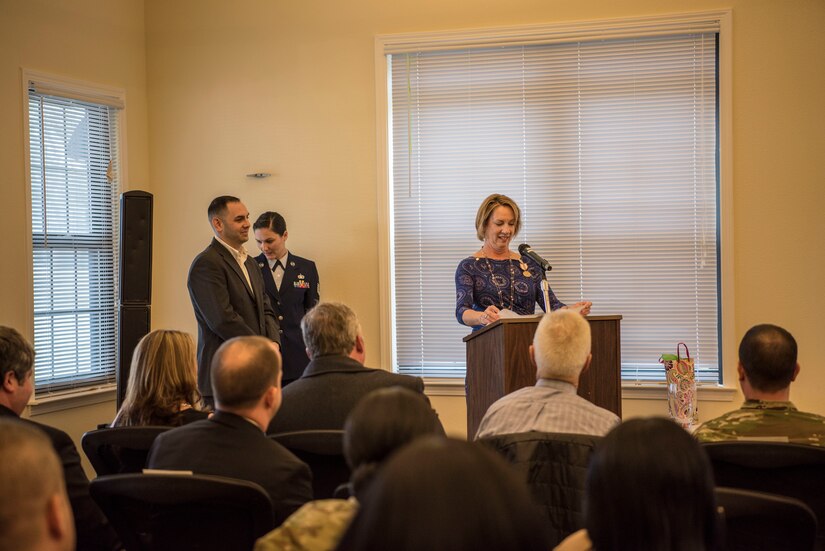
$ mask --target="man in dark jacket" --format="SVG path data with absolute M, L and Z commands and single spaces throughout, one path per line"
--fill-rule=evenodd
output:
M 371 391 L 382 387 L 401 386 L 423 394 L 424 387 L 422 378 L 391 373 L 384 370 L 365 368 L 365 344 L 360 325 L 354 312 L 347 306 L 340 303 L 322 302 L 307 313 L 301 323 L 303 338 L 311 361 L 301 377 L 283 390 L 283 405 L 278 415 L 269 426 L 268 433 L 272 434 L 301 430 L 342 430 L 347 417 L 359 400 Z
M 71 438 L 61 430 L 21 418 L 20 422 L 27 423 L 45 433 L 49 439 L 62 464 L 67 490 L 74 518 L 77 541 L 77 549 L 88 550 L 109 550 L 121 548 L 118 538 L 108 521 L 89 494 L 89 482 L 82 468 L 79 454 Z M 0 326 L 0 417 L 18 419 L 28 403 L 34 389 L 34 349 L 14 328 Z
M 187 284 L 198 327 L 198 385 L 205 403 L 210 406 L 215 405 L 210 379 L 210 368 L 213 356 L 220 345 L 233 337 L 255 335 L 264 336 L 280 344 L 279 326 L 265 289 L 264 282 L 256 262 L 247 253 L 243 245 L 249 238 L 250 223 L 248 210 L 237 197 L 223 196 L 213 199 L 208 208 L 208 216 L 215 236 L 209 246 L 194 259 L 190 268 Z
M 274 521 L 277 526 L 303 504 L 312 499 L 311 475 L 309 467 L 281 445 L 267 437 L 264 431 L 281 404 L 281 360 L 275 344 L 263 337 L 236 337 L 221 345 L 213 359 L 211 374 L 216 404 L 216 413 L 209 419 L 194 422 L 159 435 L 152 446 L 147 464 L 151 469 L 189 470 L 199 474 L 223 476 L 245 480 L 259 484 L 268 492 L 273 503 Z

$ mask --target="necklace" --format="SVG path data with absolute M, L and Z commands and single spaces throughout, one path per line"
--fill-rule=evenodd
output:
M 495 275 L 490 260 L 482 248 L 481 253 L 491 274 L 491 280 L 497 291 L 499 298 L 499 302 L 501 309 L 505 309 L 504 300 L 501 289 L 494 280 Z M 514 306 L 514 292 L 515 272 L 512 260 L 512 258 L 508 258 L 508 263 L 510 274 L 510 290 L 509 301 L 511 310 Z

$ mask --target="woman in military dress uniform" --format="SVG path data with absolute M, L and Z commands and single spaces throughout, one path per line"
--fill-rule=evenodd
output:
M 269 211 L 260 215 L 253 225 L 255 239 L 262 253 L 256 259 L 264 278 L 265 288 L 280 325 L 281 347 L 283 362 L 283 385 L 300 378 L 309 360 L 306 351 L 300 327 L 301 320 L 307 311 L 319 302 L 319 278 L 315 263 L 308 259 L 297 256 L 287 250 L 286 245 L 288 234 L 284 218 L 276 212 Z

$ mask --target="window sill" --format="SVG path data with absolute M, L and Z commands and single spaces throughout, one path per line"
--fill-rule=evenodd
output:
M 666 399 L 667 392 L 665 383 L 624 383 L 622 386 L 622 399 L 662 400 Z M 716 384 L 698 384 L 697 389 L 698 399 L 702 401 L 725 402 L 731 402 L 735 401 L 738 395 L 738 389 Z
M 452 378 L 424 378 L 425 386 L 425 393 L 430 396 L 465 396 L 464 379 Z M 664 384 L 650 383 L 639 384 L 625 383 L 622 387 L 622 399 L 635 399 L 662 400 L 666 399 L 666 388 Z M 738 398 L 738 389 L 721 385 L 705 384 L 698 386 L 698 396 L 700 401 L 733 402 Z
M 465 396 L 465 380 L 462 378 L 432 378 L 424 377 L 425 393 L 429 396 Z
M 52 394 L 48 394 L 34 399 L 28 404 L 27 408 L 30 416 L 35 416 L 107 402 L 116 400 L 116 384 L 109 384 L 101 386 L 85 389 L 75 390 Z

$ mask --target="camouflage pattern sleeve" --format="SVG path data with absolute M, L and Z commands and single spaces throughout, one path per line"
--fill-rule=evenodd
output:
M 357 501 L 353 497 L 347 500 L 333 499 L 311 501 L 300 508 L 279 527 L 257 540 L 253 551 L 330 551 L 335 549 L 348 526 L 358 507 Z

